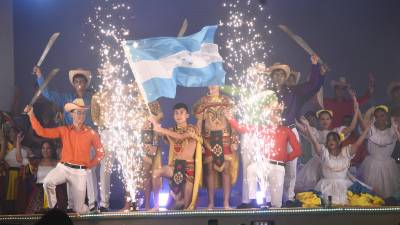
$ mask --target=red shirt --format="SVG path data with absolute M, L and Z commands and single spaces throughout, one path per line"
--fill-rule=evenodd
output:
M 341 127 L 344 116 L 349 115 L 353 115 L 354 111 L 353 108 L 353 101 L 350 99 L 346 99 L 342 101 L 338 101 L 332 98 L 324 98 L 323 102 L 324 106 L 325 109 L 330 110 L 333 112 L 333 117 L 331 127 Z M 357 100 L 360 106 L 366 104 L 370 97 L 370 95 L 368 91 L 362 97 L 358 97 Z
M 269 154 L 269 159 L 277 161 L 285 162 L 290 161 L 300 156 L 302 152 L 301 151 L 300 145 L 295 135 L 292 130 L 287 127 L 283 126 L 278 126 L 273 134 L 268 134 L 262 131 L 267 127 L 261 125 L 257 126 L 247 125 L 240 125 L 235 119 L 229 120 L 229 121 L 233 129 L 237 130 L 241 134 L 251 132 L 257 130 L 261 131 L 260 134 L 264 133 L 263 137 L 265 142 L 268 143 L 271 139 L 275 140 L 275 144 L 272 150 L 271 154 Z M 289 154 L 287 149 L 289 143 L 293 150 Z
M 33 129 L 39 136 L 49 138 L 61 138 L 62 143 L 61 160 L 59 161 L 79 165 L 83 165 L 91 168 L 97 165 L 103 157 L 104 155 L 103 147 L 100 141 L 100 138 L 97 132 L 85 126 L 82 130 L 78 131 L 71 126 L 62 126 L 54 128 L 43 128 L 39 122 L 34 115 L 30 117 L 30 121 Z M 93 146 L 96 152 L 95 156 L 91 161 L 90 156 L 90 148 Z

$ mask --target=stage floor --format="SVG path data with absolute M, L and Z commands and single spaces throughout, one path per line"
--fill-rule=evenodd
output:
M 400 225 L 400 207 L 380 207 L 378 208 L 286 208 L 262 210 L 207 210 L 185 211 L 171 211 L 149 212 L 142 211 L 132 212 L 114 212 L 94 214 L 88 214 L 80 215 L 72 214 L 70 215 L 75 225 L 181 225 L 279 225 L 309 225 L 320 224 L 327 225 L 331 224 L 338 225 L 368 225 L 372 224 L 387 225 Z M 0 224 L 34 224 L 42 215 L 34 214 L 36 215 L 0 215 Z

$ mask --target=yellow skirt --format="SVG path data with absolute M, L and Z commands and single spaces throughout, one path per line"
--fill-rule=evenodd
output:
M 10 171 L 9 169 L 7 191 L 6 200 L 17 200 L 18 188 L 19 183 L 18 185 L 19 170 L 17 170 L 11 169 Z

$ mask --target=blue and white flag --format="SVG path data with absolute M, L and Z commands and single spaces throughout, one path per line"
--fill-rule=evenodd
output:
M 223 85 L 225 82 L 225 72 L 222 65 L 223 60 L 218 51 L 218 45 L 214 43 L 214 35 L 218 26 L 206 26 L 199 32 L 189 36 L 183 37 L 166 37 L 152 38 L 133 41 L 124 41 L 123 47 L 133 73 L 138 84 L 147 101 L 150 102 L 162 97 L 174 98 L 176 94 L 176 89 L 177 85 L 188 87 L 205 87 L 213 85 Z

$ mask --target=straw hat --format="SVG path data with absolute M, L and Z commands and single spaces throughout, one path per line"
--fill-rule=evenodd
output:
M 71 103 L 66 103 L 64 107 L 65 111 L 70 112 L 76 109 L 81 109 L 86 110 L 89 108 L 87 107 L 86 107 L 83 99 L 81 98 L 77 98 Z
M 87 86 L 89 86 L 91 79 L 91 72 L 89 70 L 79 69 L 74 69 L 69 71 L 69 80 L 71 84 L 73 84 L 73 80 L 74 76 L 78 75 L 79 74 L 80 74 L 86 77 L 87 81 Z
M 285 64 L 277 63 L 276 63 L 271 66 L 267 68 L 266 68 L 265 72 L 267 75 L 271 75 L 273 71 L 281 69 L 282 70 L 285 72 L 286 80 L 289 76 L 291 71 L 289 66 Z

